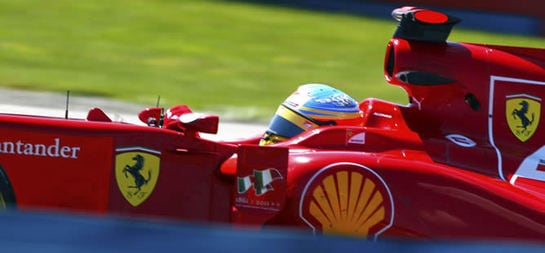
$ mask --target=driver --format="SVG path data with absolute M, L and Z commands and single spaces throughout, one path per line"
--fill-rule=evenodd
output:
M 277 143 L 286 140 L 303 132 L 312 129 L 322 126 L 341 125 L 347 125 L 358 126 L 362 124 L 363 114 L 355 100 L 343 92 L 324 84 L 305 84 L 298 87 L 298 89 L 293 93 L 279 106 L 259 144 L 266 145 Z

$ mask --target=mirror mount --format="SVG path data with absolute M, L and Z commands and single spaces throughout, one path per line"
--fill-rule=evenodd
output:
M 155 127 L 162 127 L 163 123 L 164 108 L 160 107 L 153 107 L 149 108 L 146 108 L 139 113 L 138 116 L 141 122 L 142 122 L 148 126 Z
M 138 115 L 139 120 L 148 126 L 155 127 L 164 128 L 181 132 L 188 136 L 197 137 L 199 132 L 206 133 L 216 134 L 218 130 L 219 120 L 219 116 L 192 112 L 186 105 L 178 105 L 171 108 L 165 112 L 163 107 L 155 107 L 147 108 L 141 111 Z

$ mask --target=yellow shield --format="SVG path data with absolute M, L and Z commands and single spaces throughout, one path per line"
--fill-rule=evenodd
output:
M 516 138 L 522 142 L 525 142 L 533 136 L 539 124 L 540 120 L 541 104 L 540 105 L 541 99 L 524 94 L 515 95 L 507 96 L 506 105 L 506 118 L 509 128 Z
M 124 151 L 116 155 L 115 164 L 115 175 L 118 187 L 123 196 L 131 205 L 136 207 L 142 203 L 152 194 L 158 179 L 160 166 L 160 161 L 159 152 L 151 150 L 147 150 L 131 149 L 119 149 L 116 151 Z

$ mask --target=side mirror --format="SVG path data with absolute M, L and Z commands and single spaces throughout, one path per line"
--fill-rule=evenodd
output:
M 180 116 L 177 124 L 180 129 L 184 129 L 188 132 L 195 132 L 193 133 L 199 132 L 216 134 L 218 130 L 219 121 L 219 117 L 216 115 L 209 115 L 198 113 L 188 113 Z
M 152 108 L 147 108 L 139 112 L 138 117 L 140 121 L 149 126 L 159 127 L 163 124 L 162 123 L 163 108 L 159 107 L 150 107 Z
M 185 105 L 178 105 L 168 109 L 165 113 L 163 108 L 159 107 L 153 107 L 142 110 L 138 115 L 139 120 L 149 126 L 160 127 L 183 132 L 187 135 L 197 136 L 199 132 L 206 133 L 217 134 L 219 122 L 219 117 L 215 115 L 210 115 L 199 113 L 193 113 L 189 107 Z

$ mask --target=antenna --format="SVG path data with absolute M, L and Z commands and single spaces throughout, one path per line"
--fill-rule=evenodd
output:
M 71 91 L 67 90 L 66 97 L 65 113 L 65 119 L 68 119 L 69 106 L 69 102 L 70 92 Z
M 164 109 L 165 108 L 161 107 L 161 111 L 159 117 L 159 122 L 157 122 L 157 127 L 162 127 L 164 122 Z M 160 103 L 160 94 L 157 98 L 156 107 L 159 107 Z

